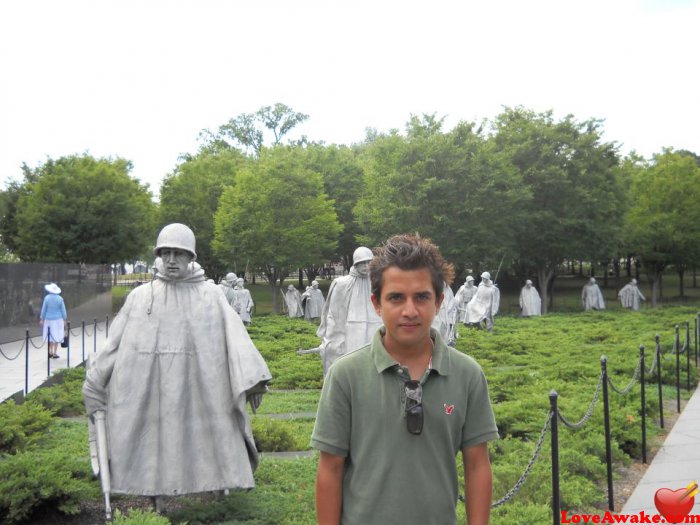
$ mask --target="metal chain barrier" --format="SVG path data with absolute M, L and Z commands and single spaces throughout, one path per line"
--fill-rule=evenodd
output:
M 654 359 L 650 368 L 647 372 L 646 370 L 646 374 L 650 376 L 653 375 L 654 372 L 658 363 L 658 357 L 655 352 L 654 354 Z
M 560 421 L 566 426 L 572 429 L 576 430 L 582 427 L 591 416 L 595 405 L 598 400 L 603 381 L 603 376 L 602 372 L 599 376 L 599 380 L 595 390 L 593 398 L 586 412 L 580 421 L 576 423 L 572 423 L 567 420 L 563 415 L 560 410 L 557 410 L 557 415 Z
M 81 328 L 77 329 L 77 332 L 74 333 L 73 329 L 71 328 L 69 332 L 71 333 L 69 334 L 75 337 L 79 336 L 81 333 Z
M 100 328 L 100 326 L 98 322 L 95 326 L 96 330 L 99 332 L 104 332 L 105 330 L 104 328 Z
M 17 359 L 21 354 L 24 347 L 25 346 L 21 346 L 16 356 L 12 357 L 8 357 L 3 351 L 1 345 L 0 348 L 0 355 L 1 355 L 6 359 L 10 361 Z
M 87 325 L 85 327 L 85 335 L 88 337 L 92 337 L 93 335 L 94 334 L 90 332 Z M 94 330 L 93 331 L 94 333 Z
M 525 482 L 531 471 L 540 453 L 546 435 L 549 429 L 553 415 L 553 412 L 549 411 L 548 415 L 543 428 L 537 442 L 534 453 L 527 466 L 524 472 L 515 484 L 502 498 L 497 501 L 492 503 L 491 508 L 495 508 L 510 501 L 517 493 Z
M 617 393 L 624 396 L 628 394 L 636 383 L 639 377 L 641 366 L 641 358 L 640 358 L 634 371 L 633 376 L 630 382 L 624 389 L 620 390 L 614 385 L 610 376 L 607 375 L 608 383 L 613 390 Z
M 29 341 L 31 344 L 35 349 L 39 349 L 43 348 L 43 338 L 40 345 L 39 346 L 35 345 L 32 339 L 32 337 L 28 337 Z M 39 336 L 34 336 L 37 337 L 41 337 Z

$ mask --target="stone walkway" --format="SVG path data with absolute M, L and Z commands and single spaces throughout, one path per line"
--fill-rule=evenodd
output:
M 80 365 L 90 353 L 100 348 L 106 339 L 106 322 L 97 322 L 96 331 L 94 323 L 86 324 L 84 333 L 80 324 L 71 327 L 70 348 L 59 348 L 58 353 L 60 357 L 56 359 L 49 359 L 47 347 L 36 329 L 29 341 L 29 349 L 28 354 L 25 339 L 0 344 L 0 402 L 24 391 L 27 386 L 29 393 L 42 384 L 57 370 Z
M 626 502 L 620 514 L 638 514 L 643 511 L 648 515 L 653 516 L 659 513 L 655 505 L 654 496 L 661 489 L 669 489 L 673 491 L 684 488 L 694 481 L 700 483 L 700 389 L 696 389 L 675 423 L 660 449 L 655 456 L 635 490 Z M 700 494 L 697 494 L 690 515 L 698 517 L 692 523 L 700 523 Z

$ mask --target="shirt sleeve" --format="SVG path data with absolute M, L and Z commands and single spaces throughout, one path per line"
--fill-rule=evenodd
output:
M 350 449 L 351 415 L 351 405 L 347 389 L 343 387 L 343 381 L 336 372 L 336 367 L 331 367 L 324 383 L 318 407 L 316 420 L 311 439 L 311 446 L 318 450 L 339 456 L 347 457 Z
M 49 296 L 46 296 L 43 301 L 41 310 L 40 317 L 41 320 L 45 319 L 47 307 L 47 297 Z
M 468 408 L 462 431 L 462 440 L 461 449 L 479 444 L 499 438 L 498 431 L 489 397 L 487 382 L 483 372 L 480 367 L 470 383 L 467 404 Z

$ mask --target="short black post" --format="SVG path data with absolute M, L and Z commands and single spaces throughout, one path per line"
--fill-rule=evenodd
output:
M 97 349 L 97 322 L 96 318 L 94 318 L 93 331 L 93 339 L 94 353 L 96 353 Z
M 610 429 L 609 406 L 608 384 L 607 367 L 607 360 L 605 356 L 601 356 L 601 365 L 603 388 L 604 414 L 605 435 L 606 455 L 607 476 L 608 494 L 608 509 L 612 512 L 614 509 L 613 480 L 612 463 L 611 440 Z
M 551 428 L 551 455 L 552 477 L 552 497 L 553 525 L 560 525 L 561 516 L 560 509 L 559 467 L 558 432 L 558 393 L 553 389 L 549 395 L 550 400 Z
M 690 340 L 689 323 L 690 322 L 686 321 L 686 342 L 685 349 L 686 347 L 687 367 L 687 373 L 686 388 L 689 393 L 690 391 Z
M 66 349 L 67 357 L 67 368 L 70 368 L 70 347 L 71 343 L 70 332 L 70 322 L 67 322 L 67 326 L 68 330 L 67 334 L 63 337 L 67 337 L 67 345 Z
M 655 335 L 656 345 L 656 361 L 657 365 L 656 368 L 657 372 L 658 390 L 659 404 L 660 426 L 662 428 L 664 428 L 664 409 L 663 405 L 662 384 L 662 368 L 660 338 L 659 334 Z
M 680 413 L 681 411 L 680 386 L 680 348 L 679 329 L 679 325 L 675 325 L 675 338 L 674 345 L 676 357 L 676 375 L 677 407 L 677 412 Z
M 106 321 L 105 330 L 106 338 L 108 338 L 109 326 L 109 317 L 107 314 L 105 323 Z
M 82 327 L 82 362 L 86 361 L 85 360 L 85 321 L 83 320 L 81 321 Z
M 641 410 L 642 432 L 642 459 L 644 464 L 647 464 L 646 445 L 646 417 L 645 384 L 645 349 L 644 345 L 640 345 L 640 365 L 641 397 Z
M 25 345 L 26 349 L 25 356 L 25 396 L 29 395 L 28 394 L 28 390 L 29 360 L 29 345 L 30 341 L 29 336 L 29 329 L 26 329 L 25 336 Z

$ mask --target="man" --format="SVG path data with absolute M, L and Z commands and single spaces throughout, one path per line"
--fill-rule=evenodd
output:
M 234 272 L 230 272 L 226 274 L 226 275 L 224 280 L 219 285 L 226 298 L 228 303 L 232 306 L 235 294 L 235 287 L 237 283 L 237 276 Z
M 637 280 L 633 278 L 630 283 L 626 285 L 619 291 L 618 296 L 623 307 L 636 311 L 640 309 L 640 301 L 646 301 L 645 296 L 642 294 L 637 285 Z
M 249 325 L 251 320 L 251 316 L 254 305 L 250 291 L 244 288 L 244 278 L 238 278 L 235 290 L 234 291 L 234 296 L 232 306 L 234 310 L 238 313 L 245 326 Z
M 585 311 L 594 310 L 601 310 L 605 309 L 605 302 L 601 291 L 594 277 L 590 277 L 589 281 L 582 289 L 582 304 Z
M 455 295 L 455 299 L 457 306 L 459 321 L 465 324 L 467 323 L 467 305 L 476 293 L 477 289 L 473 284 L 474 280 L 473 276 L 469 275 L 465 279 L 465 284 L 461 286 Z
M 111 475 L 111 491 L 117 493 L 157 496 L 254 487 L 253 473 L 259 461 L 246 408 L 247 399 L 255 411 L 271 377 L 267 366 L 248 335 L 240 319 L 227 302 L 218 286 L 205 282 L 203 270 L 195 261 L 195 234 L 184 224 L 169 224 L 160 231 L 154 252 L 160 259 L 154 280 L 133 290 L 111 326 L 108 339 L 88 371 L 83 390 L 87 412 L 92 417 L 105 411 Z
M 519 299 L 519 303 L 521 310 L 521 315 L 524 317 L 537 316 L 541 316 L 541 299 L 537 289 L 533 285 L 532 281 L 528 279 L 525 283 L 525 285 L 521 290 Z
M 295 318 L 302 317 L 304 313 L 302 305 L 302 297 L 300 293 L 294 286 L 295 285 L 290 284 L 286 292 L 285 291 L 284 299 L 288 314 L 289 318 Z
M 483 322 L 488 331 L 493 331 L 494 318 L 498 311 L 500 303 L 500 291 L 491 281 L 489 272 L 483 272 L 481 275 L 481 281 L 476 292 L 467 305 L 467 324 L 477 324 L 479 328 Z
M 320 350 L 325 374 L 336 359 L 369 343 L 382 322 L 372 305 L 369 272 L 369 263 L 373 256 L 371 250 L 366 247 L 358 247 L 353 254 L 353 264 L 348 275 L 332 281 L 321 316 L 321 322 L 316 332 L 321 341 Z
M 319 525 L 380 525 L 397 523 L 434 524 L 455 524 L 458 493 L 458 478 L 455 457 L 461 449 L 463 457 L 468 525 L 488 524 L 492 495 L 492 479 L 487 442 L 498 437 L 484 373 L 473 359 L 447 345 L 431 324 L 441 304 L 448 265 L 433 244 L 417 236 L 400 235 L 390 238 L 378 251 L 371 264 L 372 304 L 385 325 L 375 333 L 371 343 L 335 362 L 325 379 L 311 442 L 320 452 L 316 486 L 317 517 Z

